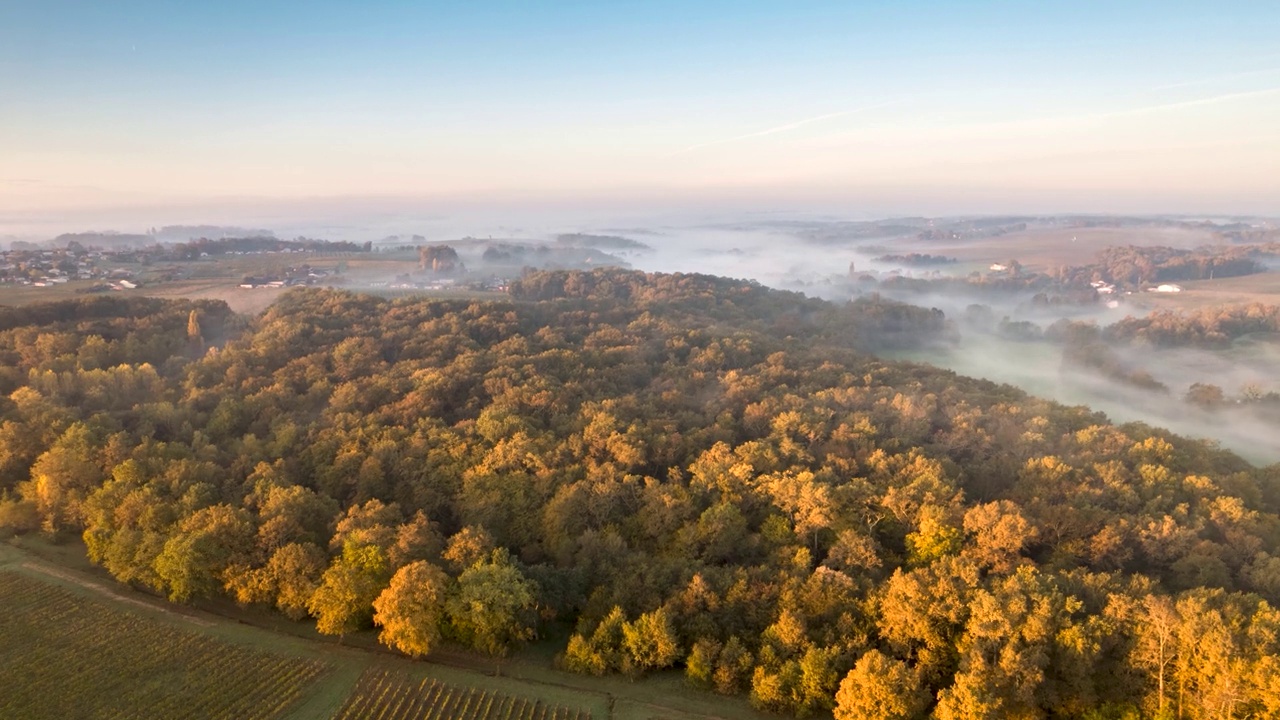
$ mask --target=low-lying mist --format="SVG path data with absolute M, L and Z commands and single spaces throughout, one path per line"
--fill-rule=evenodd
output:
M 1164 348 L 1119 344 L 1109 347 L 1124 366 L 1149 375 L 1168 390 L 1149 390 L 1111 378 L 1090 368 L 1065 361 L 1063 345 L 1042 339 L 1042 332 L 1059 320 L 1089 321 L 1103 327 L 1131 315 L 1146 315 L 1123 295 L 1105 296 L 1083 303 L 1053 296 L 1053 290 L 1008 290 L 958 280 L 990 271 L 986 263 L 960 262 L 914 267 L 877 260 L 895 249 L 922 251 L 910 237 L 861 237 L 845 242 L 814 242 L 798 233 L 770 227 L 666 227 L 642 237 L 654 251 L 627 259 L 633 266 L 644 270 L 700 272 L 753 279 L 769 286 L 800 291 L 837 302 L 873 293 L 903 302 L 941 309 L 959 330 L 957 342 L 924 350 L 885 352 L 888 356 L 933 364 L 968 375 L 1017 386 L 1033 394 L 1102 411 L 1117 422 L 1141 421 L 1189 436 L 1212 440 L 1259 465 L 1280 462 L 1280 428 L 1273 410 L 1238 399 L 1243 395 L 1280 392 L 1280 346 L 1273 338 L 1236 341 L 1229 349 Z M 1037 338 L 1015 340 L 967 325 L 976 307 L 995 321 L 1024 327 Z M 1222 404 L 1211 408 L 1189 402 L 1187 392 L 1196 384 L 1217 386 L 1226 394 Z M 900 282 L 897 277 L 930 282 Z
M 1205 409 L 1188 402 L 1184 396 L 1193 383 L 1215 384 L 1232 394 L 1250 383 L 1266 390 L 1277 390 L 1275 367 L 1280 360 L 1280 348 L 1271 344 L 1251 358 L 1235 358 L 1210 351 L 1182 349 L 1142 351 L 1130 348 L 1124 354 L 1138 356 L 1131 360 L 1169 388 L 1169 393 L 1142 389 L 1064 363 L 1062 347 L 1044 342 L 1013 341 L 992 335 L 963 334 L 957 345 L 915 351 L 886 353 L 890 357 L 930 363 L 962 374 L 1017 386 L 1027 392 L 1071 405 L 1084 405 L 1107 414 L 1115 422 L 1140 421 L 1191 437 L 1211 439 L 1257 464 L 1280 463 L 1280 428 L 1254 410 L 1233 400 L 1216 409 Z

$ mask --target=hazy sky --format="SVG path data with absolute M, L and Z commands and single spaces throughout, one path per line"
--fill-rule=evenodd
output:
M 758 198 L 765 203 L 966 209 L 1237 211 L 1280 213 L 1280 2 L 1115 2 L 655 2 L 436 2 L 0 0 L 0 211 L 10 216 L 71 206 L 184 203 L 230 197 L 400 196 L 454 199 L 518 198 L 524 201 L 629 198 Z

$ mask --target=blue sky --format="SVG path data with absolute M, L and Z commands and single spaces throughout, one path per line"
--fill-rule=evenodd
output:
M 595 198 L 748 196 L 793 203 L 881 202 L 963 210 L 967 203 L 1066 210 L 1169 209 L 1280 211 L 1280 2 L 509 2 L 73 2 L 62 0 L 0 0 L 0 209 L 176 202 L 225 197 Z

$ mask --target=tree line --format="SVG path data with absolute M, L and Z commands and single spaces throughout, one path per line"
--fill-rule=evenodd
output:
M 1267 268 L 1262 261 L 1280 254 L 1280 243 L 1267 243 L 1255 245 L 1229 245 L 1188 250 L 1159 246 L 1112 246 L 1099 252 L 1096 263 L 1078 269 L 1094 274 L 1088 280 L 1103 279 L 1126 287 L 1139 288 L 1153 283 L 1200 280 L 1229 277 L 1265 272 Z
M 341 252 L 371 252 L 373 242 L 357 243 L 346 241 L 330 241 L 300 237 L 293 240 L 284 240 L 269 236 L 256 236 L 252 237 L 220 238 L 200 238 L 175 244 L 165 250 L 165 254 L 173 259 L 186 260 L 194 260 L 206 255 L 224 255 L 230 253 L 275 252 L 288 251 Z

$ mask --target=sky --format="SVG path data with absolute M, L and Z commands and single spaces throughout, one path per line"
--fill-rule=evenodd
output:
M 605 2 L 436 2 L 0 0 L 0 231 L 86 209 L 170 208 L 187 212 L 242 203 L 419 202 L 434 208 L 497 202 L 533 205 L 722 204 L 753 208 L 836 208 L 864 214 L 1029 211 L 1280 213 L 1280 2 L 1262 1 L 824 2 Z

